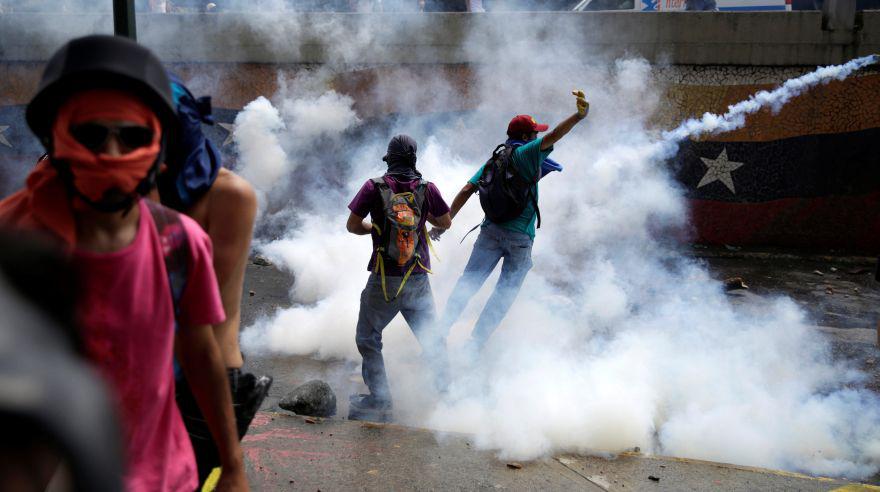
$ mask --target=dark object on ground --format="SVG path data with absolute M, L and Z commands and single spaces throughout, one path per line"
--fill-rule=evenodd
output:
M 272 264 L 269 260 L 262 256 L 258 255 L 257 255 L 253 258 L 252 263 L 259 266 L 272 266 Z
M 748 286 L 744 282 L 744 280 L 740 277 L 733 277 L 725 279 L 724 284 L 725 291 L 728 291 L 742 289 L 748 289 Z
M 392 407 L 390 402 L 377 400 L 371 395 L 360 394 L 350 396 L 350 406 L 348 420 L 361 420 L 377 422 L 390 422 L 392 419 Z
M 284 409 L 291 411 L 299 415 L 305 415 L 317 417 L 328 417 L 336 414 L 337 401 L 334 393 L 331 388 L 326 382 L 319 380 L 311 380 L 295 389 L 286 396 L 279 402 L 279 406 Z
M 507 463 L 507 467 L 509 468 L 518 470 L 523 468 L 523 465 L 519 463 L 513 462 L 509 463 Z
M 648 479 L 655 482 L 659 482 L 661 478 L 653 476 L 648 476 Z
M 211 436 L 209 428 L 185 379 L 176 381 L 176 399 L 196 456 L 200 488 L 212 470 L 221 464 L 217 448 Z M 267 394 L 274 380 L 269 376 L 258 376 L 248 373 L 244 373 L 237 369 L 227 369 L 239 439 L 243 438 Z

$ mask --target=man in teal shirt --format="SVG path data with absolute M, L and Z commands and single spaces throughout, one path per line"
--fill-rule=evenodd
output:
M 529 202 L 519 216 L 507 222 L 497 223 L 485 219 L 466 267 L 450 296 L 438 328 L 445 334 L 460 315 L 469 301 L 502 259 L 501 275 L 471 334 L 472 343 L 476 349 L 480 349 L 504 317 L 515 299 L 528 271 L 532 267 L 531 250 L 535 235 L 537 210 L 538 184 L 534 183 L 532 191 L 535 201 Z M 578 111 L 540 139 L 537 134 L 548 129 L 547 125 L 538 124 L 530 115 L 519 115 L 513 118 L 507 127 L 508 144 L 515 147 L 511 155 L 511 162 L 522 176 L 541 176 L 542 166 L 556 143 L 587 115 L 589 106 L 582 91 L 574 91 Z M 454 198 L 450 213 L 453 218 L 478 188 L 478 182 L 484 171 L 482 166 Z M 430 234 L 436 240 L 444 231 L 435 227 Z

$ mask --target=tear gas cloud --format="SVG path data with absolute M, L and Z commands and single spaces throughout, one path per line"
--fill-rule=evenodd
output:
M 684 255 L 670 238 L 688 233 L 686 200 L 663 161 L 682 137 L 733 128 L 759 106 L 775 110 L 810 85 L 848 74 L 865 60 L 785 85 L 787 92 L 759 95 L 729 110 L 729 118 L 704 115 L 664 134 L 648 124 L 659 104 L 661 91 L 644 59 L 607 60 L 599 54 L 522 37 L 535 28 L 506 25 L 482 24 L 464 40 L 474 59 L 498 61 L 470 66 L 472 110 L 448 114 L 444 109 L 461 107 L 459 87 L 443 77 L 408 76 L 405 70 L 377 76 L 370 99 L 420 109 L 375 121 L 356 113 L 353 99 L 329 88 L 331 79 L 344 68 L 328 65 L 281 82 L 279 91 L 248 103 L 234 122 L 239 171 L 254 184 L 260 194 L 260 222 L 255 247 L 297 278 L 290 294 L 294 306 L 263 317 L 242 333 L 245 350 L 360 361 L 353 337 L 371 247 L 369 238 L 346 233 L 347 203 L 367 179 L 384 173 L 382 157 L 389 138 L 398 133 L 411 134 L 419 143 L 418 168 L 450 200 L 504 136 L 509 117 L 524 112 L 553 125 L 575 110 L 570 90 L 583 87 L 591 103 L 591 115 L 558 144 L 552 157 L 565 165 L 565 172 L 549 174 L 541 183 L 543 222 L 533 249 L 534 265 L 514 305 L 475 366 L 456 357 L 497 279 L 497 271 L 471 302 L 449 336 L 454 380 L 446 397 L 430 394 L 417 342 L 399 316 L 384 330 L 385 351 L 397 418 L 403 423 L 474 434 L 477 445 L 514 459 L 538 458 L 561 452 L 616 453 L 637 446 L 647 452 L 850 477 L 866 477 L 880 469 L 880 400 L 861 386 L 864 374 L 830 359 L 829 345 L 793 301 L 781 296 L 734 306 L 700 262 Z M 476 232 L 459 245 L 460 236 L 483 218 L 475 196 L 455 219 L 453 228 L 438 244 L 431 282 L 440 311 L 469 256 Z M 374 40 L 399 26 L 352 27 L 348 20 L 310 27 L 332 40 L 330 59 L 351 60 L 378 48 Z M 252 33 L 268 46 L 296 45 L 300 28 L 297 18 L 252 16 Z
M 385 330 L 385 353 L 398 417 L 405 423 L 474 434 L 477 444 L 514 459 L 538 458 L 557 452 L 618 452 L 637 446 L 648 452 L 851 477 L 870 476 L 880 465 L 880 403 L 874 394 L 857 388 L 864 375 L 830 359 L 829 346 L 798 307 L 784 296 L 734 307 L 702 264 L 680 253 L 667 238 L 688 228 L 684 197 L 662 161 L 675 151 L 675 142 L 690 135 L 730 130 L 743 123 L 743 115 L 765 106 L 775 110 L 808 86 L 844 76 L 868 62 L 861 60 L 785 84 L 780 91 L 760 94 L 720 116 L 704 115 L 660 136 L 646 125 L 659 100 L 647 62 L 637 59 L 550 68 L 518 55 L 524 66 L 477 66 L 478 108 L 460 115 L 398 116 L 389 128 L 353 134 L 359 123 L 349 101 L 311 81 L 306 91 L 274 100 L 287 117 L 325 129 L 323 149 L 288 153 L 286 162 L 313 161 L 309 166 L 298 165 L 294 178 L 312 173 L 336 173 L 340 187 L 308 191 L 313 198 L 325 193 L 332 199 L 297 201 L 292 225 L 280 239 L 258 243 L 259 248 L 297 276 L 291 295 L 295 305 L 262 319 L 243 333 L 246 349 L 360 361 L 354 342 L 359 296 L 368 274 L 369 239 L 345 233 L 346 204 L 366 179 L 383 174 L 382 154 L 389 137 L 404 131 L 420 141 L 418 168 L 442 190 L 448 202 L 504 136 L 507 119 L 516 113 L 535 112 L 540 121 L 558 122 L 574 109 L 568 90 L 584 86 L 591 102 L 591 116 L 558 144 L 553 157 L 566 165 L 565 171 L 543 179 L 541 200 L 544 222 L 535 242 L 533 267 L 517 300 L 475 368 L 455 359 L 498 276 L 490 278 L 449 334 L 454 381 L 446 398 L 427 394 L 417 343 L 400 316 Z M 454 228 L 439 244 L 432 284 L 440 310 L 466 262 L 475 234 L 459 246 L 458 237 L 483 218 L 479 205 L 470 202 L 456 218 Z M 429 88 L 409 80 L 379 78 L 376 97 L 417 98 L 453 95 L 448 83 L 436 79 Z M 269 162 L 242 156 L 243 169 L 261 174 Z M 268 119 L 276 111 L 264 104 L 244 110 L 265 113 Z M 326 166 L 328 154 L 346 161 L 331 169 Z

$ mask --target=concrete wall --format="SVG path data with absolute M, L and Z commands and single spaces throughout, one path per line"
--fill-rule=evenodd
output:
M 621 54 L 639 54 L 654 62 L 651 79 L 663 92 L 663 102 L 653 121 L 658 128 L 669 128 L 686 118 L 708 112 L 723 113 L 727 106 L 823 64 L 837 63 L 880 50 L 880 11 L 861 14 L 862 28 L 851 32 L 823 32 L 819 12 L 775 13 L 627 13 L 459 15 L 455 14 L 401 15 L 314 14 L 285 19 L 234 15 L 140 15 L 138 28 L 142 41 L 153 48 L 198 93 L 212 93 L 218 125 L 206 130 L 229 158 L 234 155 L 228 131 L 238 111 L 255 97 L 275 95 L 280 80 L 291 80 L 318 68 L 325 71 L 327 87 L 352 97 L 357 114 L 368 124 L 392 114 L 453 113 L 471 111 L 478 106 L 482 77 L 493 58 L 492 46 L 538 40 L 552 46 L 550 64 L 603 64 Z M 793 100 L 778 115 L 766 111 L 749 118 L 745 129 L 687 143 L 670 165 L 691 204 L 693 240 L 708 243 L 880 252 L 880 74 L 875 68 L 813 90 Z M 21 170 L 42 151 L 23 123 L 24 106 L 33 94 L 45 59 L 68 38 L 91 32 L 109 32 L 113 26 L 109 16 L 0 15 L 0 196 L 23 184 Z M 447 86 L 456 98 L 388 98 L 398 80 L 408 81 L 408 87 Z M 731 174 L 733 189 L 720 181 L 702 185 L 709 161 L 718 160 L 722 152 L 732 161 L 744 164 Z M 506 29 L 481 29 L 482 23 L 503 23 Z
M 802 66 L 839 63 L 858 56 L 880 52 L 880 10 L 860 13 L 856 31 L 824 31 L 820 11 L 786 12 L 632 12 L 445 14 L 314 14 L 246 16 L 239 14 L 151 14 L 138 16 L 138 31 L 142 42 L 154 49 L 167 62 L 367 64 L 401 63 L 450 64 L 483 62 L 491 53 L 473 49 L 469 46 L 538 41 L 559 47 L 568 46 L 580 58 L 595 53 L 613 57 L 629 53 L 653 61 L 673 64 Z M 91 32 L 111 32 L 112 22 L 108 15 L 0 14 L 0 61 L 43 61 L 66 39 Z M 488 26 L 502 25 L 517 36 L 502 36 Z M 343 37 L 356 45 L 342 51 L 337 41 Z

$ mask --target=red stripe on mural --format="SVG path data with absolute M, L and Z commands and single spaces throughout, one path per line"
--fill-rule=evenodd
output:
M 691 223 L 697 235 L 695 241 L 702 244 L 758 246 L 776 246 L 815 249 L 841 249 L 874 253 L 880 250 L 880 191 L 857 196 L 830 196 L 814 198 L 790 198 L 754 203 L 726 202 L 703 200 L 690 200 Z

